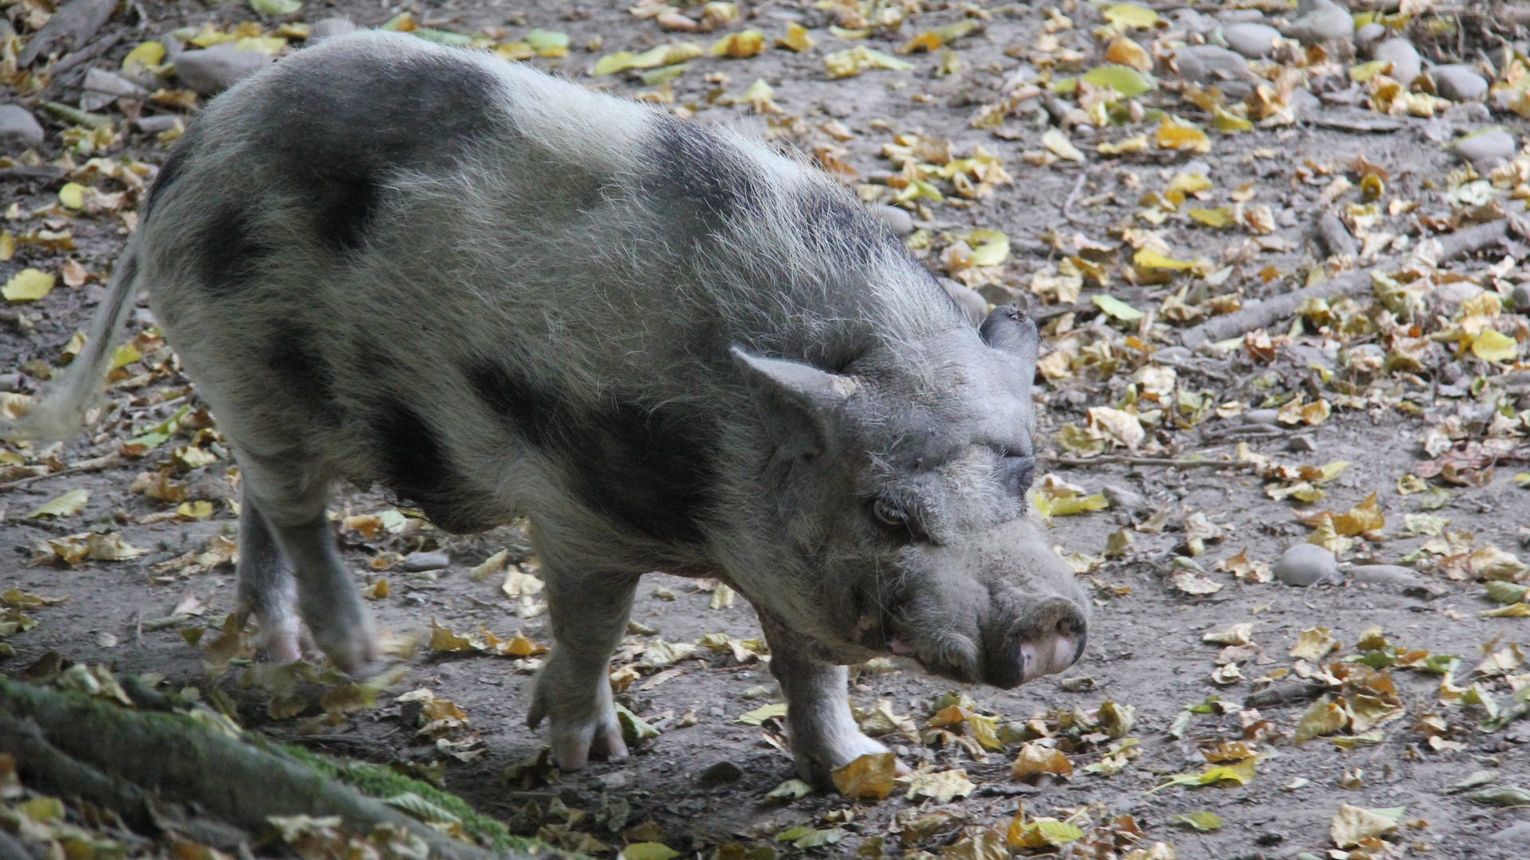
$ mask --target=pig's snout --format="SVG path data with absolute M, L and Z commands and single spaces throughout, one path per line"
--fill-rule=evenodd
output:
M 999 688 L 1008 689 L 1046 675 L 1064 672 L 1082 656 L 1087 643 L 1087 618 L 1078 605 L 1064 598 L 1052 598 L 1035 613 L 1048 621 L 1041 625 L 1018 620 L 985 661 L 985 682 Z

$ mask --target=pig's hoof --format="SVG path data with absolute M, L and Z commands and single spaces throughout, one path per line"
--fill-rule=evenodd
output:
M 607 717 L 581 721 L 554 721 L 551 728 L 551 745 L 554 762 L 563 770 L 572 771 L 582 769 L 591 757 L 614 761 L 625 760 L 629 754 L 613 710 Z
M 831 743 L 827 742 L 814 744 L 800 743 L 793 746 L 798 771 L 803 780 L 820 788 L 833 789 L 832 772 L 864 755 L 890 752 L 885 745 L 863 734 L 857 733 L 852 736 L 842 736 Z M 912 772 L 900 759 L 897 763 L 897 774 L 902 775 Z
M 314 644 L 342 671 L 355 675 L 379 659 L 379 646 L 369 618 L 353 625 L 330 625 L 321 629 L 310 628 Z
M 263 613 L 247 609 L 239 609 L 234 616 L 235 629 L 244 631 L 250 619 L 255 619 L 257 631 L 248 641 L 266 662 L 280 665 L 295 662 L 302 658 L 304 650 L 305 631 L 295 616 L 290 614 Z

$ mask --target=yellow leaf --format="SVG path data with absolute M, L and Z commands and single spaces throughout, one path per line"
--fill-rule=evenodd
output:
M 1021 849 L 1055 848 L 1083 838 L 1083 831 L 1075 825 L 1052 818 L 1025 819 L 1022 810 L 1012 821 L 1007 831 L 1006 841 L 1010 848 Z
M 1051 128 L 1042 135 L 1042 143 L 1047 149 L 1060 158 L 1076 162 L 1082 162 L 1086 160 L 1083 154 L 1068 138 L 1064 132 L 1056 128 Z
M 1155 27 L 1159 19 L 1158 13 L 1153 9 L 1130 3 L 1119 3 L 1111 6 L 1104 10 L 1103 15 L 1107 21 L 1122 27 L 1144 29 Z
M 1030 780 L 1043 774 L 1058 776 L 1071 776 L 1074 768 L 1067 756 L 1057 749 L 1034 743 L 1025 743 L 1021 748 L 1012 766 L 1012 778 L 1018 780 Z
M 16 245 L 14 236 L 9 230 L 0 231 L 0 262 L 4 262 L 9 260 L 14 256 Z
M 1254 124 L 1246 118 L 1233 113 L 1220 105 L 1214 105 L 1212 110 L 1213 116 L 1213 127 L 1224 133 L 1234 133 L 1250 131 L 1254 128 Z
M 213 503 L 207 500 L 195 500 L 181 503 L 176 509 L 176 514 L 185 519 L 201 520 L 212 516 L 215 510 Z
M 754 57 L 765 49 L 765 36 L 760 30 L 746 30 L 724 36 L 712 45 L 708 52 L 710 56 L 738 59 Z
M 86 505 L 90 495 L 88 489 L 78 488 L 69 491 L 60 496 L 41 505 L 29 512 L 26 517 L 30 519 L 43 518 L 57 518 L 74 516 L 80 513 Z
M 166 49 L 162 43 L 153 40 L 143 42 L 136 46 L 124 57 L 121 67 L 124 71 L 132 72 L 135 68 L 156 69 L 163 61 L 166 55 Z
M 142 356 L 138 349 L 131 343 L 124 343 L 117 347 L 113 354 L 111 362 L 111 369 L 116 370 L 140 360 Z
M 777 40 L 776 45 L 783 48 L 799 53 L 807 51 L 813 47 L 814 42 L 807 29 L 797 22 L 788 22 L 785 36 Z
M 1155 133 L 1155 144 L 1162 149 L 1200 153 L 1210 152 L 1210 140 L 1204 132 L 1194 127 L 1178 124 L 1165 119 Z
M 1216 208 L 1192 208 L 1186 213 L 1193 221 L 1209 227 L 1218 228 L 1226 228 L 1232 226 L 1235 222 L 1234 212 L 1228 207 L 1220 207 Z
M 15 302 L 40 300 L 51 291 L 55 283 L 55 276 L 50 273 L 46 273 L 34 268 L 26 268 L 10 278 L 0 290 L 0 294 L 9 301 Z
M 832 780 L 837 790 L 846 797 L 857 800 L 871 800 L 878 801 L 886 798 L 894 791 L 897 774 L 897 758 L 892 752 L 864 754 L 832 772 Z
M 914 68 L 911 64 L 885 53 L 863 46 L 857 46 L 851 49 L 832 53 L 824 57 L 825 66 L 831 78 L 842 78 L 856 76 L 869 69 L 904 71 Z
M 1397 829 L 1403 808 L 1373 810 L 1342 804 L 1331 823 L 1330 836 L 1334 843 L 1341 848 L 1352 848 Z
M 1299 635 L 1298 643 L 1290 651 L 1291 656 L 1303 659 L 1318 660 L 1340 647 L 1338 642 L 1333 639 L 1328 628 L 1324 627 L 1304 629 Z
M 995 229 L 979 229 L 968 232 L 965 239 L 972 248 L 970 258 L 972 265 L 984 267 L 997 266 L 1003 263 L 1010 255 L 1010 243 L 1006 233 Z
M 1147 248 L 1140 248 L 1133 256 L 1133 264 L 1140 270 L 1163 270 L 1182 271 L 1192 269 L 1195 263 L 1169 257 L 1157 251 Z
M 1083 80 L 1092 86 L 1111 89 L 1125 98 L 1133 98 L 1156 89 L 1156 82 L 1151 76 L 1128 65 L 1108 64 L 1091 69 L 1083 76 Z
M 1108 62 L 1116 65 L 1129 67 L 1144 72 L 1150 70 L 1154 64 L 1152 58 L 1145 49 L 1129 38 L 1121 37 L 1111 42 L 1106 51 L 1105 58 Z
M 1355 83 L 1364 83 L 1386 70 L 1390 64 L 1386 61 L 1376 60 L 1349 67 L 1348 75 Z
M 596 63 L 592 73 L 598 76 L 612 74 L 632 69 L 647 69 L 678 64 L 702 56 L 704 52 L 701 47 L 692 43 L 673 43 L 659 46 L 637 54 L 621 51 L 603 56 Z
M 1138 134 L 1115 143 L 1103 142 L 1097 145 L 1097 151 L 1102 155 L 1110 155 L 1133 154 L 1144 152 L 1148 146 L 1148 140 L 1146 135 Z
M 1472 338 L 1471 351 L 1476 357 L 1485 361 L 1496 362 L 1514 361 L 1517 357 L 1518 345 L 1515 339 L 1492 329 L 1485 329 Z
M 1385 518 L 1379 507 L 1377 494 L 1373 491 L 1363 502 L 1344 513 L 1333 516 L 1332 520 L 1335 531 L 1341 535 L 1351 537 L 1379 531 L 1385 527 Z
M 73 181 L 62 186 L 58 192 L 58 198 L 61 204 L 70 209 L 79 210 L 84 207 L 84 198 L 86 191 L 86 187 Z

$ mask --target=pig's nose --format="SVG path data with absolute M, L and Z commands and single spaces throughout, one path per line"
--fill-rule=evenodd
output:
M 1081 613 L 1073 612 L 1060 619 L 1053 629 L 1040 636 L 1021 642 L 1019 649 L 1021 661 L 1022 682 L 1028 682 L 1044 675 L 1059 673 L 1066 670 L 1082 656 L 1087 640 L 1087 625 Z

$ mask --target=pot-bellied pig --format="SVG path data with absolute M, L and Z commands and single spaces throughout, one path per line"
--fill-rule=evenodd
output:
M 139 286 L 235 452 L 243 476 L 237 572 L 240 609 L 257 619 L 270 658 L 297 659 L 303 630 L 342 668 L 375 658 L 373 629 L 325 517 L 331 483 L 340 478 L 389 487 L 449 533 L 482 530 L 526 514 L 545 578 L 554 645 L 536 683 L 528 722 L 550 719 L 553 756 L 564 769 L 626 754 L 608 680 L 608 658 L 624 633 L 638 575 L 651 570 L 721 578 L 757 609 L 789 708 L 787 725 L 800 771 L 812 779 L 882 746 L 860 733 L 848 709 L 845 664 L 892 652 L 948 678 L 1007 688 L 1069 667 L 1084 650 L 1089 599 L 1025 513 L 1035 463 L 1031 396 L 1038 337 L 1034 324 L 1014 308 L 998 308 L 978 327 L 878 219 L 825 175 L 764 145 L 561 81 L 526 67 L 402 35 L 373 33 L 336 38 L 282 60 L 212 101 L 161 168 L 82 356 L 27 419 L 34 433 L 78 426 Z

